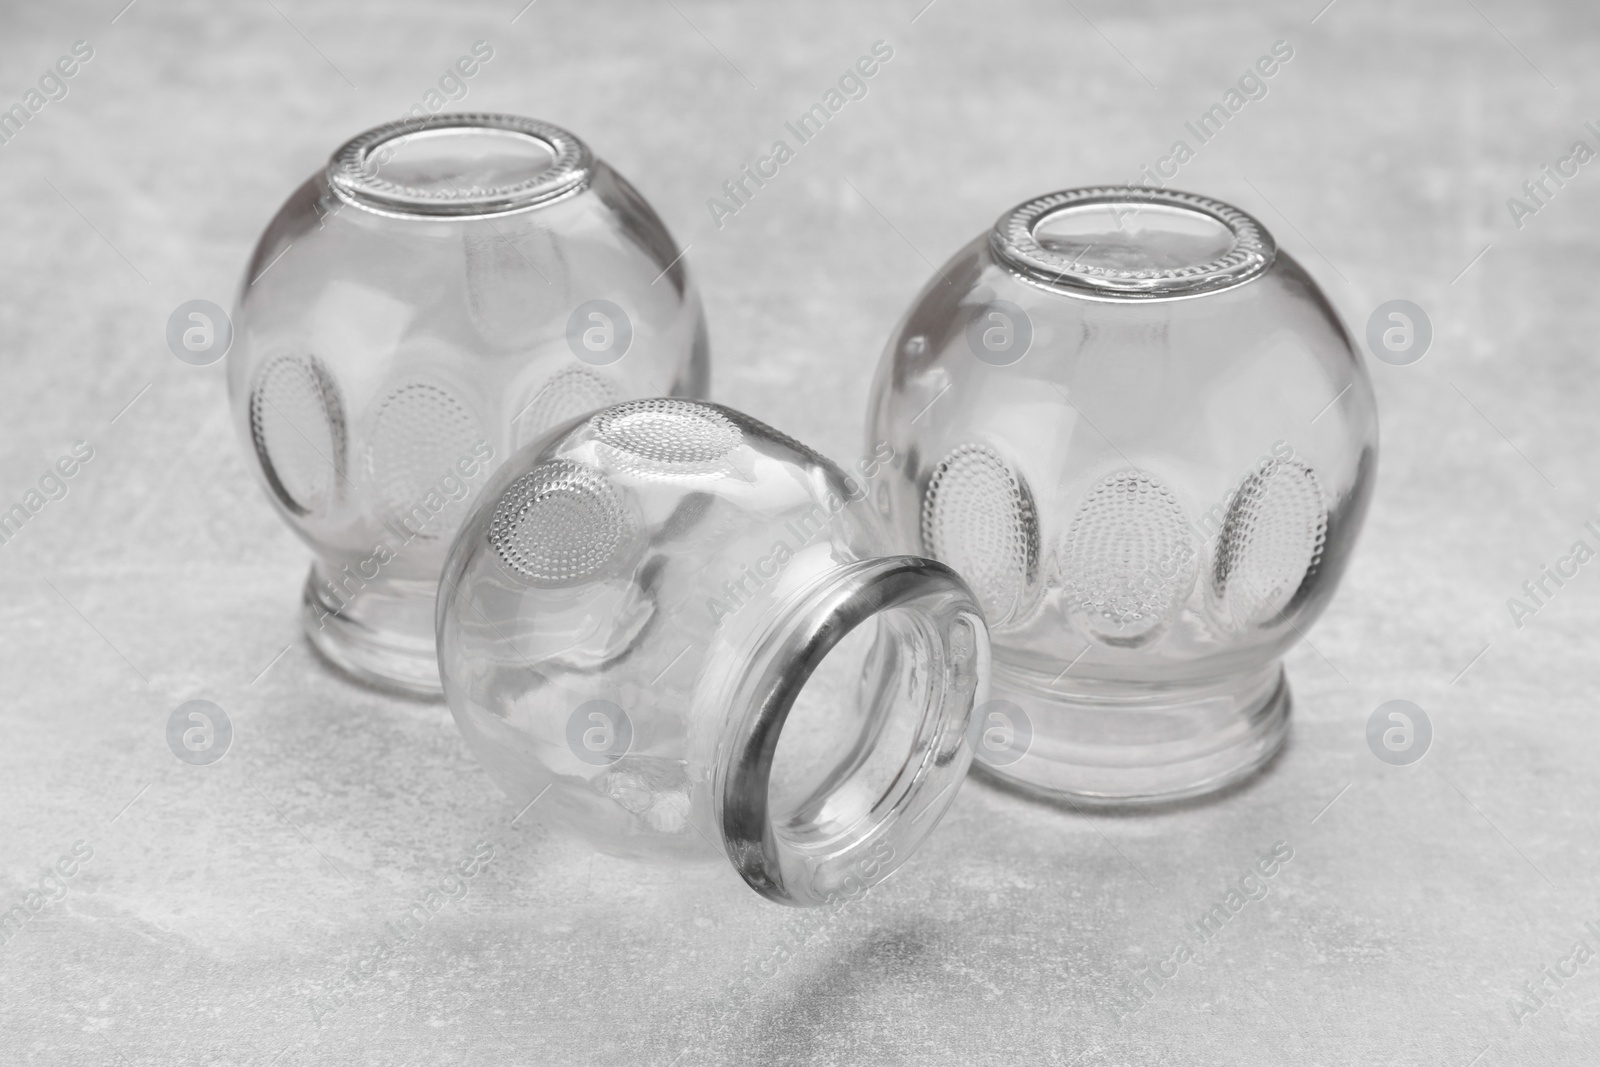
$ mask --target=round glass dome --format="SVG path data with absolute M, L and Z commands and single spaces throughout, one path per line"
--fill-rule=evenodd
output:
M 1350 555 L 1372 491 L 1378 425 L 1371 385 L 1347 331 L 1311 277 L 1247 213 L 1212 199 L 1176 191 L 1101 187 L 1052 193 L 1018 205 L 956 255 L 918 295 L 884 350 L 868 416 L 868 440 L 897 456 L 881 501 L 902 549 L 943 560 L 964 576 L 982 605 L 993 637 L 994 701 L 977 715 L 1005 724 L 981 736 L 1013 738 L 1000 752 L 978 747 L 974 767 L 1025 788 L 1093 803 L 1156 801 L 1211 792 L 1260 768 L 1288 736 L 1290 698 L 1280 659 L 1329 603 Z
M 235 342 L 226 359 L 234 417 L 268 498 L 315 557 L 302 599 L 303 627 L 324 657 L 360 680 L 434 697 L 440 690 L 433 622 L 438 575 L 451 539 L 489 475 L 515 450 L 576 417 L 627 398 L 705 395 L 709 371 L 707 333 L 698 293 L 670 234 L 642 196 L 566 131 L 532 119 L 505 115 L 449 114 L 387 124 L 353 138 L 287 200 L 259 239 L 234 309 Z

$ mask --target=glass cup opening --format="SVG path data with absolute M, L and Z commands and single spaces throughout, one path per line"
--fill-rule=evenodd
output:
M 557 158 L 557 148 L 534 136 L 513 130 L 460 127 L 449 127 L 400 134 L 366 148 L 362 158 L 362 170 L 368 175 L 428 196 L 476 194 L 500 192 L 529 182 L 550 170 Z
M 864 621 L 841 639 L 812 672 L 787 715 L 774 755 L 767 799 L 774 830 L 794 848 L 825 851 L 850 838 L 864 837 L 905 798 L 895 795 L 912 762 L 919 725 L 915 711 L 929 709 L 933 676 L 925 667 L 939 658 L 935 635 L 906 609 L 891 609 Z
M 1234 248 L 1236 241 L 1232 230 L 1217 217 L 1186 207 L 1155 205 L 1139 207 L 1106 203 L 1071 207 L 1043 216 L 1030 231 L 1043 249 L 1070 258 L 1076 263 L 1115 271 L 1176 270 L 1199 267 L 1221 258 Z
M 952 801 L 973 754 L 966 734 L 972 706 L 987 694 L 989 667 L 987 634 L 980 610 L 968 587 L 946 565 L 917 557 L 902 556 L 864 560 L 845 566 L 800 598 L 769 635 L 734 691 L 732 730 L 719 776 L 719 816 L 729 857 L 750 886 L 775 901 L 802 906 L 835 903 L 852 897 L 880 881 L 905 860 Z

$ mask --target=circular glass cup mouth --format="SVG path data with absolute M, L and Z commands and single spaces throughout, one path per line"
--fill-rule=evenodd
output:
M 944 564 L 918 557 L 894 556 L 851 563 L 808 592 L 758 649 L 734 696 L 732 733 L 718 772 L 717 803 L 726 852 L 748 884 L 771 900 L 798 906 L 825 905 L 851 899 L 886 877 L 909 856 L 952 802 L 973 756 L 968 731 L 972 706 L 986 694 L 989 670 L 987 636 L 979 606 L 962 580 Z M 774 763 L 789 714 L 817 667 L 857 627 L 871 619 L 882 622 L 877 635 L 892 644 L 884 655 L 894 668 L 878 678 L 879 697 L 859 709 L 868 717 L 847 762 L 815 780 L 821 786 L 798 803 L 774 794 Z
M 593 160 L 588 148 L 574 135 L 553 125 L 524 117 L 483 113 L 450 113 L 398 120 L 369 130 L 350 140 L 331 157 L 327 179 L 339 195 L 359 205 L 384 212 L 420 216 L 476 216 L 520 210 L 564 195 L 588 183 Z
M 1115 185 L 1060 191 L 1023 203 L 999 218 L 990 236 L 991 247 L 998 259 L 1030 280 L 1054 288 L 1114 299 L 1166 298 L 1218 291 L 1245 283 L 1265 271 L 1275 259 L 1276 244 L 1263 226 L 1248 214 L 1223 202 L 1180 191 Z

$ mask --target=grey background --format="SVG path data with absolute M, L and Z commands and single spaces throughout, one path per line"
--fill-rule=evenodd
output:
M 74 40 L 89 39 L 96 56 L 0 155 L 0 506 L 9 507 L 78 439 L 96 456 L 0 555 L 0 902 L 9 908 L 79 838 L 94 850 L 66 891 L 0 948 L 0 1061 L 56 1064 L 603 1063 L 1516 1064 L 1593 1063 L 1600 1058 L 1600 960 L 1592 961 L 1519 1026 L 1507 1002 L 1600 922 L 1596 697 L 1600 562 L 1588 565 L 1519 629 L 1505 603 L 1599 519 L 1594 429 L 1600 164 L 1590 164 L 1519 230 L 1504 202 L 1600 119 L 1599 12 L 1592 4 L 1462 0 L 1186 4 L 945 0 L 759 6 L 709 2 L 352 5 L 113 3 L 10 6 L 0 18 L 0 104 L 10 105 Z M 897 876 L 843 914 L 799 913 L 764 903 L 726 871 L 641 868 L 592 853 L 510 806 L 469 755 L 442 707 L 378 696 L 329 673 L 297 634 L 296 603 L 307 558 L 251 481 L 223 404 L 222 367 L 188 367 L 165 350 L 167 314 L 194 297 L 228 305 L 254 239 L 283 198 L 350 134 L 401 114 L 478 38 L 496 49 L 460 106 L 527 113 L 572 128 L 642 189 L 689 250 L 712 322 L 716 395 L 845 461 L 856 456 L 870 371 L 895 320 L 936 264 L 1020 199 L 1059 187 L 1131 179 L 1279 38 L 1296 56 L 1174 183 L 1247 208 L 1320 278 L 1358 337 L 1378 303 L 1406 297 L 1430 312 L 1434 348 L 1413 367 L 1372 366 L 1384 421 L 1380 483 L 1358 556 L 1332 609 L 1288 660 L 1297 703 L 1290 749 L 1260 781 L 1214 802 L 1140 817 L 1077 814 L 969 782 L 939 830 Z M 719 232 L 704 203 L 879 38 L 896 50 L 869 90 Z M 1248 906 L 1138 1013 L 1124 1019 L 1136 970 L 1166 957 L 1181 932 L 1278 840 L 1294 848 L 1263 900 Z M 483 839 L 495 859 L 338 1010 L 319 1020 L 314 1007 L 419 895 Z M 1385 766 L 1363 740 L 1371 709 L 1395 697 L 1417 701 L 1433 718 L 1434 748 L 1414 767 Z M 233 720 L 233 751 L 212 767 L 181 764 L 164 742 L 168 714 L 192 697 L 217 701 Z

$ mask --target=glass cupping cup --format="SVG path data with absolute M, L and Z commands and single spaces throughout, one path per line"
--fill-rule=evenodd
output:
M 1269 760 L 1286 737 L 1291 695 L 1279 659 L 1324 610 L 1346 566 L 1370 497 L 1377 454 L 1377 421 L 1371 384 L 1347 331 L 1315 282 L 1250 215 L 1215 200 L 1174 191 L 1109 186 L 1053 193 L 1021 204 L 961 251 L 927 284 L 893 334 L 880 365 L 868 416 L 868 440 L 886 442 L 897 457 L 880 499 L 901 548 L 946 561 L 965 577 L 983 605 L 993 638 L 994 680 L 991 701 L 974 713 L 982 728 L 974 766 L 1026 790 L 1093 803 L 1151 802 L 1200 795 L 1239 780 Z
M 571 133 L 535 120 L 492 114 L 444 114 L 381 126 L 352 139 L 286 201 L 259 241 L 237 299 L 228 380 L 234 416 L 272 503 L 315 555 L 303 596 L 303 622 L 311 641 L 328 659 L 359 679 L 421 694 L 440 693 L 434 634 L 434 596 L 449 541 L 487 478 L 511 451 L 564 421 L 622 399 L 666 395 L 704 396 L 708 388 L 708 345 L 700 299 L 667 229 L 643 198 Z
M 980 609 L 965 583 L 944 563 L 893 553 L 882 519 L 867 502 L 867 488 L 803 445 L 731 409 L 703 402 L 655 398 L 608 407 L 524 450 L 494 476 L 453 547 L 439 588 L 438 639 L 446 698 L 469 744 L 507 794 L 613 854 L 666 861 L 725 856 L 752 888 L 781 903 L 815 905 L 853 895 L 885 876 L 907 857 L 951 802 L 970 762 L 969 714 L 987 685 L 988 641 Z

